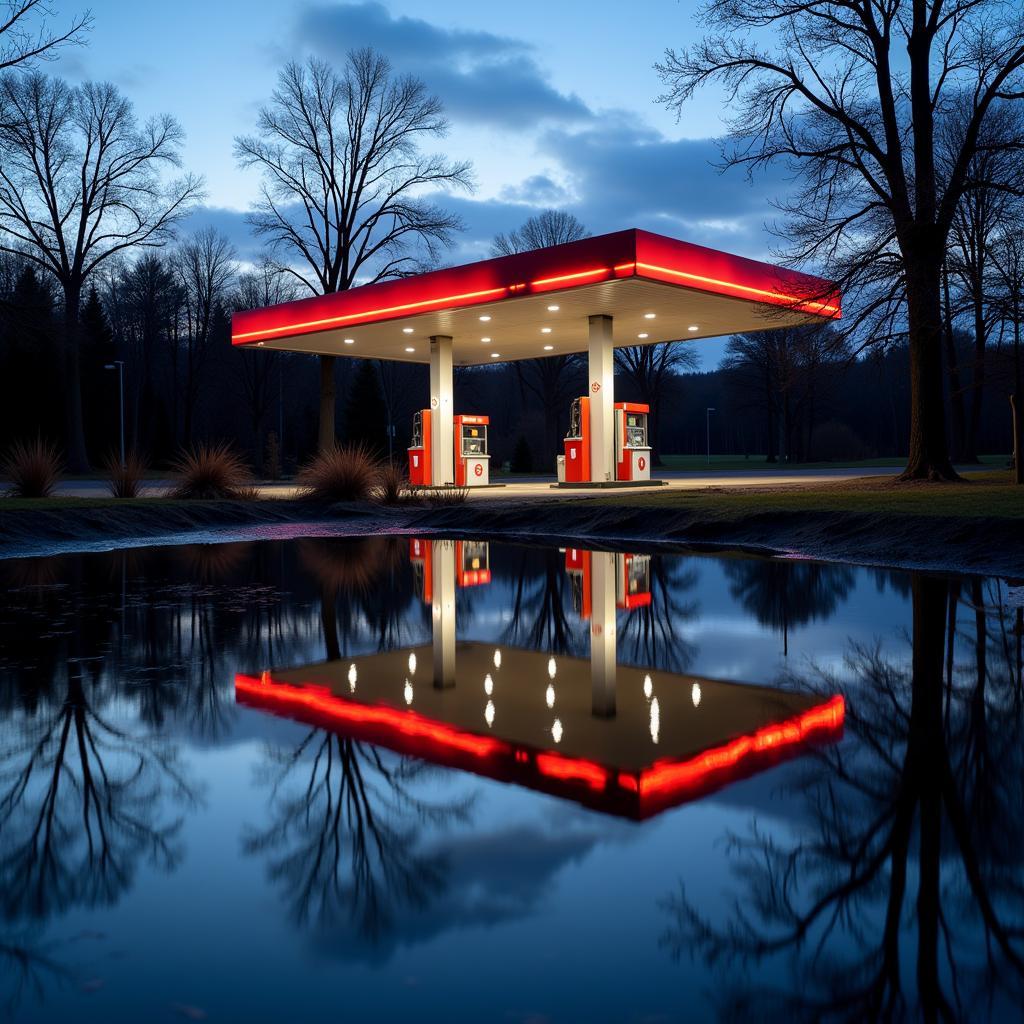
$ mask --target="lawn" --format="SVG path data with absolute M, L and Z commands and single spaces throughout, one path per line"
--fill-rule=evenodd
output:
M 706 473 L 710 471 L 753 472 L 761 471 L 783 473 L 791 470 L 814 469 L 859 469 L 901 467 L 906 464 L 906 457 L 896 457 L 828 462 L 782 462 L 768 463 L 763 455 L 744 458 L 732 455 L 713 455 L 709 463 L 706 455 L 664 455 L 661 459 L 666 470 Z M 992 468 L 1003 468 L 1007 462 L 1007 455 L 984 455 L 979 457 L 982 465 Z
M 962 483 L 897 483 L 888 477 L 872 477 L 846 481 L 831 481 L 826 484 L 804 483 L 777 486 L 689 490 L 667 489 L 662 491 L 612 495 L 584 500 L 630 508 L 669 508 L 703 512 L 715 518 L 730 519 L 761 512 L 845 511 L 891 515 L 954 517 L 1024 518 L 1024 486 L 1014 485 L 1009 471 L 986 471 L 973 474 Z

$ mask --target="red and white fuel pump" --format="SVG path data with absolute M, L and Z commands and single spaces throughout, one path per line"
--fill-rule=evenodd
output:
M 651 449 L 648 438 L 649 405 L 623 402 L 614 404 L 615 480 L 620 481 L 650 480 Z M 582 396 L 572 402 L 569 431 L 564 440 L 564 466 L 559 464 L 559 481 L 571 483 L 591 482 L 590 423 L 590 398 Z
M 463 414 L 453 417 L 453 439 L 455 476 L 454 485 L 461 487 L 485 486 L 489 484 L 489 465 L 488 436 L 489 416 Z M 432 473 L 431 445 L 432 441 L 432 410 L 426 409 L 414 413 L 412 437 L 408 453 L 409 464 L 408 473 L 410 484 L 414 486 L 436 486 Z
M 650 605 L 652 601 L 650 575 L 650 556 L 645 554 L 617 553 L 612 554 L 600 553 L 602 557 L 608 557 L 614 561 L 615 577 L 615 604 L 618 609 L 629 610 Z M 591 619 L 593 602 L 592 587 L 593 559 L 594 553 L 583 549 L 567 548 L 565 552 L 565 569 L 570 578 L 570 588 L 574 610 L 585 620 Z

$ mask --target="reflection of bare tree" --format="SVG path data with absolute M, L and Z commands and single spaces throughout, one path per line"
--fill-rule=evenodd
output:
M 1024 731 L 1014 663 L 994 658 L 990 613 L 981 602 L 981 584 L 971 584 L 971 659 L 959 666 L 947 651 L 948 629 L 955 628 L 961 587 L 933 577 L 915 576 L 912 585 L 913 619 L 912 658 L 909 667 L 874 648 L 853 648 L 849 665 L 858 680 L 847 695 L 846 727 L 856 740 L 822 751 L 822 771 L 800 785 L 815 831 L 790 843 L 757 828 L 729 842 L 742 892 L 726 925 L 711 922 L 683 892 L 666 902 L 674 920 L 665 940 L 675 955 L 689 949 L 713 961 L 765 961 L 788 954 L 793 957 L 795 983 L 786 991 L 730 989 L 730 1010 L 784 1011 L 808 1019 L 890 1019 L 913 1015 L 929 1020 L 969 1018 L 984 1011 L 986 996 L 1001 990 L 1018 1000 L 1024 992 L 1024 881 L 1021 870 L 1024 829 L 1020 813 L 1024 792 Z M 906 950 L 916 940 L 914 991 L 906 992 Z M 826 678 L 828 689 L 844 689 L 837 679 Z
M 557 549 L 546 548 L 541 551 L 525 547 L 517 548 L 519 562 L 511 609 L 511 616 L 502 638 L 504 642 L 558 654 L 579 652 L 584 647 L 585 635 L 578 629 L 575 633 L 567 612 L 568 603 L 568 585 L 563 559 Z M 538 558 L 542 561 L 538 572 L 532 572 L 530 563 Z
M 628 612 L 620 621 L 618 627 L 619 651 L 624 660 L 647 666 L 656 665 L 668 671 L 684 672 L 695 656 L 695 646 L 683 637 L 680 627 L 696 619 L 698 612 L 697 601 L 683 599 L 696 585 L 697 575 L 684 558 L 651 556 L 651 603 Z
M 446 865 L 441 857 L 424 849 L 420 830 L 425 826 L 439 827 L 469 819 L 469 802 L 434 803 L 415 796 L 414 784 L 426 765 L 408 758 L 385 758 L 377 748 L 315 729 L 293 751 L 271 750 L 265 776 L 271 792 L 272 825 L 249 834 L 245 841 L 245 852 L 268 856 L 270 877 L 281 886 L 294 921 L 300 926 L 331 927 L 351 920 L 361 935 L 372 938 L 386 932 L 398 907 L 425 907 L 445 887 Z
M 10 1015 L 20 1005 L 26 995 L 31 994 L 39 1000 L 50 985 L 71 979 L 72 971 L 30 935 L 11 935 L 0 938 L 0 1008 Z
M 165 871 L 174 868 L 181 856 L 177 838 L 182 819 L 158 821 L 163 796 L 192 800 L 195 795 L 178 767 L 173 746 L 118 727 L 90 706 L 79 666 L 71 664 L 63 702 L 46 705 L 6 734 L 0 754 L 0 908 L 6 920 L 41 919 L 76 905 L 112 904 L 131 884 L 136 866 L 142 856 Z
M 782 634 L 787 654 L 789 628 L 832 617 L 840 601 L 845 601 L 854 583 L 854 570 L 850 567 L 811 562 L 774 559 L 745 559 L 724 562 L 725 571 L 731 582 L 731 595 L 754 615 L 759 623 Z

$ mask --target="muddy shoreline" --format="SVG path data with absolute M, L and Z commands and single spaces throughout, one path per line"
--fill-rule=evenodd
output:
M 585 502 L 477 502 L 446 507 L 346 505 L 329 509 L 292 500 L 251 502 L 197 502 L 193 504 L 7 509 L 0 513 L 0 558 L 27 557 L 120 547 L 325 534 L 426 533 L 497 540 L 670 550 L 731 548 L 760 553 L 912 569 L 940 570 L 1024 578 L 1024 523 L 1006 518 L 948 517 L 827 511 L 763 512 L 725 517 L 678 508 L 634 508 Z

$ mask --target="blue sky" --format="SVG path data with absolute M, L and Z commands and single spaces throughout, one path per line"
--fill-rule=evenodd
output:
M 770 198 L 786 190 L 781 173 L 763 177 L 751 185 L 740 172 L 717 172 L 715 137 L 723 132 L 722 96 L 708 91 L 692 104 L 679 122 L 655 101 L 662 86 L 653 67 L 667 46 L 684 46 L 699 36 L 693 0 L 636 0 L 632 3 L 522 0 L 502 4 L 465 0 L 282 3 L 259 0 L 180 0 L 169 4 L 93 0 L 94 27 L 86 47 L 67 52 L 49 70 L 73 79 L 111 79 L 134 101 L 140 114 L 172 113 L 187 132 L 184 164 L 207 180 L 207 202 L 193 222 L 213 223 L 230 237 L 244 259 L 257 252 L 243 217 L 257 190 L 257 175 L 237 169 L 232 156 L 232 138 L 253 129 L 258 108 L 270 95 L 277 71 L 288 60 L 311 54 L 339 61 L 350 47 L 371 44 L 389 56 L 397 70 L 417 73 L 444 100 L 453 128 L 443 146 L 452 158 L 472 160 L 477 184 L 474 194 L 450 199 L 468 227 L 451 256 L 451 263 L 486 257 L 494 233 L 512 228 L 546 205 L 572 210 L 593 233 L 638 226 L 757 258 L 769 258 Z M 716 363 L 721 350 L 717 344 L 708 350 L 705 365 Z

